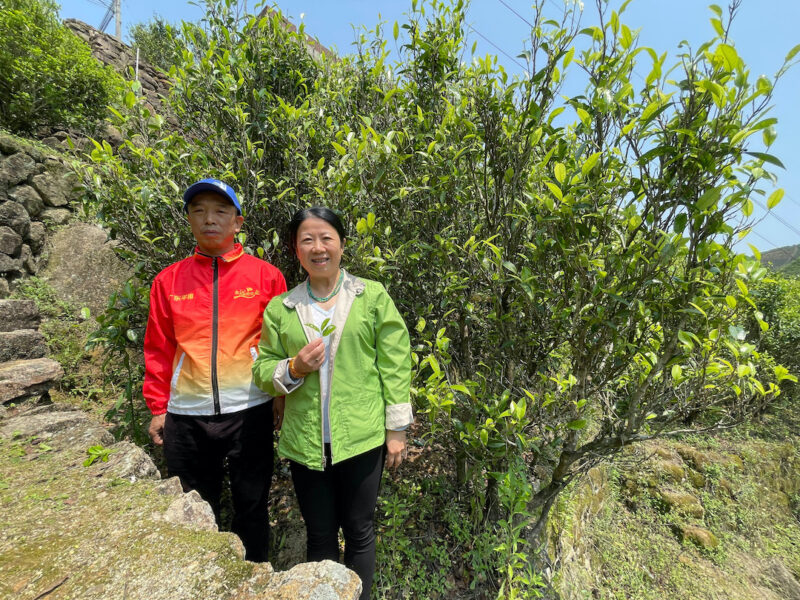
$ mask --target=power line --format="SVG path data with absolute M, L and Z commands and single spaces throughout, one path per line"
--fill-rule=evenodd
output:
M 749 231 L 751 233 L 765 242 L 771 246 L 776 249 L 779 247 L 775 245 L 775 244 L 768 239 L 753 230 Z
M 770 215 L 774 218 L 780 222 L 788 229 L 800 237 L 800 231 L 776 213 L 772 212 L 767 206 L 757 199 L 752 199 L 756 204 L 766 211 L 768 215 Z
M 513 8 L 509 5 L 503 0 L 497 0 L 502 4 L 509 10 L 525 23 L 532 29 L 534 29 L 534 25 L 532 24 L 521 15 Z
M 487 37 L 481 33 L 470 24 L 470 29 L 482 38 L 488 43 L 500 52 L 509 59 L 518 65 L 523 71 L 527 71 L 527 67 L 521 63 L 516 59 L 503 50 L 503 49 L 493 42 Z
M 792 197 L 787 194 L 785 194 L 784 197 L 786 198 L 799 207 L 800 207 L 800 202 L 799 202 Z

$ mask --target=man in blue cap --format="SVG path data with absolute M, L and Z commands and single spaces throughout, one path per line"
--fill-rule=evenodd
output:
M 169 475 L 179 477 L 185 490 L 195 489 L 212 506 L 218 521 L 224 469 L 228 467 L 234 515 L 231 528 L 243 541 L 247 560 L 262 562 L 267 560 L 269 525 L 267 502 L 273 467 L 273 427 L 279 427 L 283 407 L 252 384 L 251 366 L 257 355 L 264 309 L 271 298 L 286 291 L 285 279 L 277 268 L 247 253 L 235 239 L 245 221 L 234 189 L 218 179 L 203 179 L 188 187 L 183 196 L 186 216 L 197 244 L 193 255 L 165 268 L 155 277 L 151 290 L 150 312 L 144 343 L 146 369 L 143 394 L 153 415 L 148 432 L 156 445 L 163 445 Z

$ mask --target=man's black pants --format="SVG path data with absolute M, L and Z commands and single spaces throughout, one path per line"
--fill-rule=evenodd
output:
M 245 559 L 261 563 L 268 560 L 269 530 L 268 497 L 273 470 L 274 453 L 273 442 L 272 401 L 236 413 L 208 416 L 190 416 L 167 413 L 164 429 L 164 452 L 170 476 L 178 476 L 185 491 L 196 490 L 211 506 L 219 523 L 220 500 L 222 489 L 224 464 L 227 458 L 234 514 L 231 530 L 241 538 L 246 551 Z
M 290 467 L 295 491 L 307 531 L 307 561 L 331 560 L 339 562 L 338 532 L 341 527 L 345 540 L 344 564 L 358 574 L 362 582 L 362 593 L 359 600 L 369 600 L 376 559 L 374 516 L 385 455 L 385 444 L 376 448 L 331 466 L 329 447 L 326 443 L 326 465 L 324 471 L 316 471 L 290 460 Z

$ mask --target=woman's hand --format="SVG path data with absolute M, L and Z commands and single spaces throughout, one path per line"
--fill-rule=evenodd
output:
M 325 348 L 322 338 L 316 338 L 300 350 L 294 358 L 293 366 L 295 371 L 302 374 L 307 374 L 319 370 L 325 358 Z
M 387 455 L 385 464 L 387 468 L 395 468 L 399 466 L 406 456 L 406 431 L 396 431 L 386 430 L 386 439 Z

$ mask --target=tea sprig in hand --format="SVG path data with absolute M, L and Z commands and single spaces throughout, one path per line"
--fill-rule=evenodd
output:
M 314 331 L 318 333 L 323 337 L 327 336 L 334 332 L 337 326 L 330 324 L 330 319 L 326 318 L 319 327 L 312 323 L 306 323 L 305 325 Z

